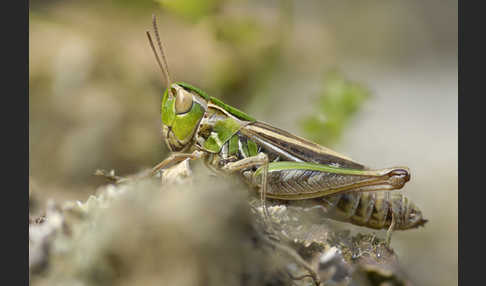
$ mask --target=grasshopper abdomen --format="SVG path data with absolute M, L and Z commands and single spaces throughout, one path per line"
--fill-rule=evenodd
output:
M 357 225 L 375 229 L 388 229 L 392 222 L 392 216 L 395 215 L 395 225 L 394 229 L 401 230 L 416 228 L 425 224 L 427 220 L 423 219 L 421 211 L 416 205 L 400 192 L 367 192 L 363 193 L 346 193 L 334 195 L 314 200 L 326 208 L 328 216 L 336 220 L 347 222 Z

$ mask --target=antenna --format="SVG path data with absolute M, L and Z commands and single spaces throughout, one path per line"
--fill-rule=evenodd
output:
M 156 20 L 156 16 L 154 14 L 153 17 L 153 26 L 159 49 L 163 59 L 163 65 L 160 59 L 153 43 L 153 41 L 149 31 L 146 31 L 147 36 L 149 40 L 150 45 L 153 51 L 159 66 L 164 75 L 168 90 L 168 91 L 172 96 L 171 88 L 170 90 L 171 82 L 168 68 L 168 64 L 160 38 L 158 31 Z

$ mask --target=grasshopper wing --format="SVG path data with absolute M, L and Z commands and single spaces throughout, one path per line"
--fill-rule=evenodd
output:
M 253 140 L 269 152 L 273 152 L 277 154 L 285 161 L 304 162 L 310 162 L 318 164 L 323 164 L 338 167 L 362 170 L 366 168 L 362 164 L 355 162 L 349 158 L 332 150 L 310 141 L 292 134 L 288 132 L 259 121 L 256 121 L 245 126 L 240 129 L 240 133 Z

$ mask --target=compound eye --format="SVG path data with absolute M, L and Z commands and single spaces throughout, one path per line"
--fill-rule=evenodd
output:
M 191 109 L 193 102 L 193 98 L 191 94 L 187 92 L 181 91 L 183 92 L 178 92 L 175 101 L 175 109 L 177 114 L 182 114 L 187 112 Z

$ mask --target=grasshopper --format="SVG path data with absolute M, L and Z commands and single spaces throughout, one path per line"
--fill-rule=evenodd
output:
M 167 85 L 161 104 L 162 134 L 172 154 L 152 169 L 152 175 L 172 164 L 186 160 L 202 159 L 209 169 L 219 174 L 235 174 L 251 187 L 259 191 L 264 203 L 266 198 L 285 201 L 300 200 L 310 200 L 319 205 L 334 209 L 335 218 L 359 225 L 377 229 L 399 229 L 403 230 L 417 227 L 425 223 L 420 210 L 402 194 L 390 194 L 390 192 L 376 192 L 401 189 L 410 179 L 409 168 L 399 167 L 380 169 L 371 169 L 339 153 L 258 120 L 191 85 L 183 82 L 171 82 L 168 67 L 154 16 L 153 26 L 162 62 L 153 43 L 150 32 L 146 31 L 149 42 Z

